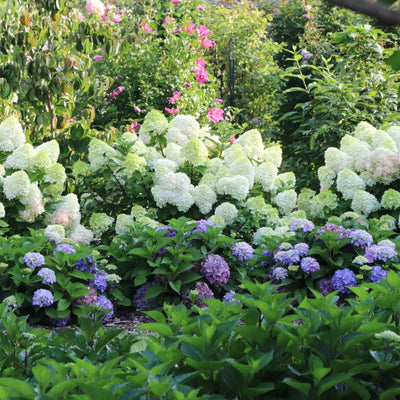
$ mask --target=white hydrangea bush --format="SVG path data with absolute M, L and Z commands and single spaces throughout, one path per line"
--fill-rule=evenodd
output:
M 318 168 L 318 175 L 321 193 L 312 193 L 307 189 L 303 189 L 299 196 L 298 203 L 299 209 L 305 210 L 310 218 L 326 218 L 336 211 L 352 211 L 363 217 L 377 216 L 392 211 L 397 219 L 400 209 L 400 194 L 398 190 L 400 181 L 400 168 L 399 164 L 400 152 L 400 127 L 393 126 L 385 130 L 376 128 L 367 122 L 361 122 L 356 127 L 353 132 L 345 135 L 341 140 L 339 148 L 331 147 L 325 151 L 325 165 Z M 348 207 L 348 210 L 343 210 L 343 207 Z M 340 210 L 336 208 L 340 206 Z
M 0 205 L 0 216 L 12 227 L 13 221 L 24 222 L 28 224 L 33 224 L 37 228 L 60 226 L 63 232 L 62 236 L 82 242 L 89 243 L 93 237 L 93 233 L 80 224 L 81 217 L 78 197 L 74 194 L 62 195 L 67 177 L 64 166 L 57 162 L 60 154 L 59 146 L 57 140 L 51 140 L 35 147 L 27 142 L 21 125 L 17 118 L 13 116 L 5 119 L 0 123 L 0 155 L 2 162 L 0 166 L 0 186 L 1 190 Z
M 115 188 L 127 194 L 134 193 L 130 199 L 130 205 L 121 202 L 120 216 L 116 213 L 114 226 L 118 234 L 128 234 L 126 227 L 130 220 L 125 216 L 131 214 L 133 221 L 143 221 L 164 223 L 168 217 L 186 216 L 207 219 L 219 227 L 233 226 L 245 213 L 261 224 L 269 224 L 273 229 L 288 224 L 285 218 L 295 210 L 297 204 L 296 179 L 292 172 L 278 173 L 282 160 L 282 151 L 280 146 L 276 144 L 266 147 L 259 131 L 255 129 L 244 132 L 235 140 L 225 142 L 207 127 L 201 127 L 194 116 L 177 114 L 169 123 L 161 113 L 154 110 L 147 114 L 137 135 L 125 131 L 114 145 L 99 143 L 99 139 L 91 139 L 88 156 L 90 164 L 82 165 L 82 160 L 73 169 L 77 179 L 88 173 L 94 175 L 108 172 Z M 140 206 L 148 213 L 139 217 L 133 216 L 129 208 Z M 100 214 L 106 211 L 99 208 L 95 211 Z M 148 203 L 144 199 L 144 191 L 148 197 Z M 96 226 L 96 232 L 101 232 L 100 228 Z M 134 197 L 138 193 L 141 197 Z

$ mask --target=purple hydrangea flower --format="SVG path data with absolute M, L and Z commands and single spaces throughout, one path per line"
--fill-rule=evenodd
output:
M 63 251 L 69 254 L 77 253 L 76 252 L 74 248 L 71 244 L 63 243 L 56 246 L 53 252 L 53 254 L 54 256 L 57 251 Z
M 273 259 L 273 255 L 269 250 L 265 250 L 262 254 L 262 256 L 268 257 L 268 261 L 263 260 L 260 264 L 262 267 L 266 267 Z
M 272 274 L 273 279 L 282 281 L 288 277 L 288 270 L 282 267 L 277 267 L 273 269 Z
M 350 239 L 350 243 L 358 247 L 364 248 L 371 245 L 373 242 L 373 237 L 367 231 L 360 229 L 347 229 L 345 233 L 345 237 L 347 237 Z
M 368 276 L 369 281 L 376 283 L 383 279 L 386 279 L 387 273 L 382 267 L 378 266 L 372 266 L 369 277 Z
M 43 278 L 42 283 L 45 284 L 52 284 L 57 282 L 56 276 L 54 271 L 48 268 L 43 268 L 38 271 L 38 276 L 39 276 Z
M 294 246 L 294 250 L 297 252 L 300 257 L 304 256 L 308 253 L 309 249 L 309 245 L 306 243 L 300 242 L 302 243 L 299 243 Z
M 168 231 L 164 234 L 164 237 L 175 237 L 177 232 L 168 226 L 163 226 L 161 225 L 156 228 L 156 232 L 161 231 L 159 230 L 164 230 Z
M 335 290 L 330 279 L 326 278 L 323 278 L 317 281 L 317 285 L 319 286 L 321 294 L 325 296 Z
M 251 245 L 243 241 L 242 242 L 238 242 L 233 245 L 232 250 L 232 254 L 237 257 L 238 261 L 245 261 L 249 260 L 253 257 L 254 251 L 254 250 Z
M 308 219 L 303 218 L 299 218 L 292 220 L 289 225 L 289 228 L 291 232 L 301 230 L 304 232 L 311 232 L 314 228 L 314 224 L 310 221 Z
M 233 303 L 238 304 L 241 302 L 238 300 L 233 298 L 233 296 L 237 293 L 233 290 L 229 290 L 231 291 L 226 292 L 221 300 L 228 303 Z
M 228 264 L 221 256 L 214 254 L 209 254 L 205 256 L 201 263 L 201 268 L 200 273 L 212 284 L 218 286 L 222 286 L 228 282 L 230 275 L 230 269 Z
M 201 299 L 209 299 L 214 298 L 214 294 L 213 292 L 205 282 L 199 281 L 197 283 L 196 281 L 195 290 L 197 291 L 198 295 Z
M 352 287 L 357 286 L 357 281 L 354 272 L 347 268 L 346 268 L 339 270 L 335 271 L 331 281 L 332 285 L 335 290 L 339 290 L 342 293 L 351 293 L 351 291 L 346 287 Z
M 37 252 L 30 252 L 25 254 L 23 258 L 25 263 L 29 268 L 34 269 L 41 266 L 45 265 L 45 257 L 41 254 Z
M 46 289 L 39 289 L 34 292 L 32 299 L 32 304 L 41 307 L 47 307 L 51 306 L 54 302 L 54 297 L 51 291 L 50 291 Z
M 75 268 L 81 271 L 88 271 L 92 273 L 93 273 L 97 272 L 98 268 L 97 269 L 97 264 L 93 262 L 93 260 L 89 255 L 88 257 L 79 259 L 76 263 Z
M 369 263 L 371 263 L 375 261 L 381 261 L 385 262 L 393 258 L 397 258 L 397 253 L 395 249 L 394 250 L 392 246 L 386 245 L 371 245 L 365 249 L 365 253 L 364 255 L 367 259 Z
M 388 246 L 392 248 L 394 251 L 396 248 L 396 244 L 392 241 L 388 239 L 386 239 L 379 241 L 377 244 L 380 246 Z
M 114 313 L 113 305 L 112 305 L 111 301 L 104 296 L 103 295 L 99 295 L 97 300 L 96 305 L 101 307 L 104 310 L 110 310 L 105 316 L 102 320 L 103 323 L 105 323 L 109 321 L 113 315 Z
M 308 60 L 312 58 L 313 55 L 308 50 L 304 49 L 301 51 L 301 55 L 304 60 Z
M 294 265 L 300 262 L 300 256 L 297 250 L 293 248 L 285 251 L 280 251 L 275 254 L 274 258 L 276 262 L 279 262 L 285 265 Z
M 329 223 L 318 229 L 318 230 L 316 233 L 316 237 L 326 232 L 327 230 L 331 232 L 337 233 L 341 233 L 345 232 L 346 229 L 344 227 L 336 225 L 336 224 Z
M 198 225 L 193 229 L 188 233 L 199 232 L 207 233 L 209 229 L 209 227 L 215 227 L 215 225 L 209 221 L 207 220 L 201 219 L 203 220 L 198 220 L 194 222 Z
M 65 327 L 71 319 L 71 316 L 69 315 L 65 318 L 49 318 L 50 323 L 55 326 L 58 327 Z
M 320 268 L 320 266 L 318 262 L 315 258 L 311 257 L 304 257 L 301 261 L 300 268 L 306 273 L 312 273 L 318 271 Z
M 107 287 L 107 274 L 102 270 L 94 273 L 94 280 L 89 280 L 89 285 L 98 291 L 98 292 L 103 293 L 106 291 Z

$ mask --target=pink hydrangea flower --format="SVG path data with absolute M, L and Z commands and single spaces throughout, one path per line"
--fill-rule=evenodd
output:
M 166 107 L 165 106 L 165 111 L 169 113 L 170 114 L 175 114 L 179 113 L 179 109 L 173 109 Z
M 99 0 L 87 0 L 86 5 L 86 11 L 90 14 L 95 14 L 101 17 L 101 16 L 105 15 L 106 9 L 105 10 L 105 5 Z
M 216 123 L 224 119 L 224 110 L 222 109 L 216 108 L 212 108 L 208 111 L 207 116 L 208 120 L 211 122 Z
M 173 95 L 168 101 L 169 104 L 174 104 L 180 97 L 180 92 L 173 92 Z

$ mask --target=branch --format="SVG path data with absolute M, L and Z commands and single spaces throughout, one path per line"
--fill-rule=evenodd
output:
M 400 11 L 389 8 L 378 2 L 373 2 L 366 0 L 326 0 L 331 3 L 369 16 L 373 18 L 381 25 L 387 26 L 400 25 Z

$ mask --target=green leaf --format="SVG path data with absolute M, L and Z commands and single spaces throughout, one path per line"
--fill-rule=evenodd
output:
M 138 326 L 139 329 L 149 330 L 155 332 L 156 332 L 163 336 L 173 336 L 173 332 L 171 327 L 168 325 L 161 323 L 143 323 Z
M 33 400 L 35 397 L 35 393 L 32 387 L 28 384 L 20 380 L 13 378 L 0 378 L 0 385 L 14 390 L 20 394 L 23 399 L 29 399 Z
M 42 391 L 46 391 L 46 390 L 49 385 L 52 376 L 52 372 L 46 367 L 42 365 L 37 365 L 32 368 L 32 372 L 39 384 Z
M 379 400 L 391 400 L 396 398 L 397 397 L 395 396 L 400 394 L 400 387 L 396 387 L 396 388 L 389 389 L 384 392 L 379 396 Z
M 345 373 L 340 373 L 335 375 L 334 375 L 324 379 L 321 383 L 321 384 L 318 391 L 318 395 L 322 394 L 334 386 L 342 382 L 347 381 L 350 377 L 351 379 L 351 374 Z
M 62 311 L 66 310 L 70 307 L 71 303 L 69 300 L 64 299 L 60 299 L 58 303 L 57 309 L 58 311 Z
M 175 282 L 169 281 L 169 285 L 176 293 L 180 295 L 181 291 L 181 288 L 182 284 L 180 280 L 179 280 Z
M 299 391 L 305 395 L 308 395 L 309 393 L 311 388 L 311 384 L 309 383 L 307 383 L 299 382 L 291 378 L 286 378 L 282 381 L 285 383 L 290 386 Z

